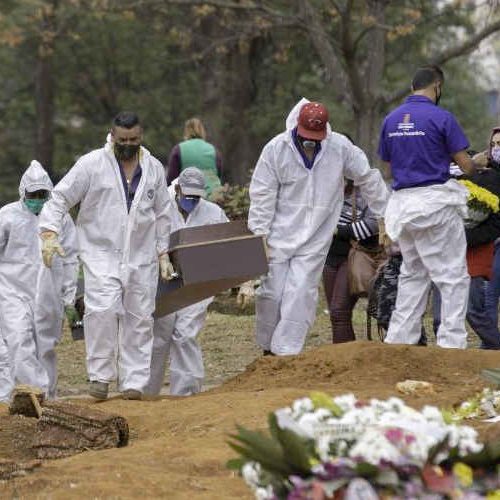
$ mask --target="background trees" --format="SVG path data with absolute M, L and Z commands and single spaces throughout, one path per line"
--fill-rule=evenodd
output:
M 225 159 L 228 182 L 245 183 L 263 144 L 283 127 L 287 112 L 302 95 L 328 103 L 334 129 L 349 132 L 373 159 L 381 117 L 406 94 L 413 68 L 428 61 L 443 64 L 447 77 L 442 103 L 458 116 L 476 150 L 483 147 L 493 118 L 487 115 L 480 71 L 470 55 L 481 39 L 500 31 L 500 22 L 492 1 L 374 0 L 3 0 L 0 6 L 0 111 L 3 126 L 0 130 L 0 160 L 3 166 L 3 181 L 0 185 L 0 203 L 16 198 L 19 175 L 34 156 L 42 162 L 56 179 L 65 172 L 79 155 L 103 143 L 112 117 L 119 109 L 136 109 L 146 126 L 146 143 L 155 155 L 165 160 L 171 147 L 181 138 L 182 124 L 187 117 L 197 114 L 207 123 L 211 140 L 222 149 Z

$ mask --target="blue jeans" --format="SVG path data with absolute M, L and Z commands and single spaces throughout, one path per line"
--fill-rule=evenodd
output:
M 486 310 L 496 325 L 498 325 L 498 304 L 500 296 L 500 243 L 495 246 L 492 279 L 486 284 L 485 305 Z
M 486 280 L 480 277 L 471 278 L 467 308 L 466 318 L 473 331 L 481 338 L 481 348 L 486 349 L 500 349 L 500 334 L 497 325 L 491 317 L 485 306 L 485 291 Z M 435 287 L 433 295 L 434 327 L 436 332 L 440 322 L 440 306 L 441 300 L 439 292 Z

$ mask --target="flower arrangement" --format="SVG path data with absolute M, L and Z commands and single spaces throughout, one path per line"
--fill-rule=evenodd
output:
M 397 398 L 391 398 L 385 401 L 374 399 L 364 403 L 350 394 L 333 398 L 323 393 L 315 392 L 308 397 L 297 400 L 289 407 L 283 408 L 269 414 L 269 434 L 238 427 L 238 433 L 231 436 L 230 446 L 241 456 L 228 462 L 228 467 L 239 471 L 258 499 L 278 500 L 380 498 L 478 498 L 500 499 L 500 470 L 495 470 L 500 460 L 500 443 L 484 445 L 478 442 L 476 431 L 470 427 L 447 423 L 438 407 L 426 406 L 420 411 L 416 411 Z
M 492 193 L 488 190 L 468 180 L 459 180 L 458 182 L 465 186 L 468 189 L 469 193 L 467 204 L 468 214 L 465 220 L 466 227 L 473 227 L 484 221 L 491 213 L 497 213 L 500 208 L 500 202 L 499 197 Z

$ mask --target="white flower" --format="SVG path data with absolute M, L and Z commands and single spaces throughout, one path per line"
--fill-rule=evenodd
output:
M 334 403 L 340 407 L 344 412 L 348 411 L 354 408 L 357 401 L 356 397 L 352 393 L 336 397 L 333 399 Z
M 289 430 L 302 437 L 309 438 L 313 438 L 312 429 L 308 428 L 303 425 L 298 423 L 290 414 L 290 412 L 286 412 L 287 408 L 283 408 L 278 410 L 274 412 L 277 419 L 277 423 L 280 428 Z
M 256 500 L 272 500 L 274 497 L 274 493 L 272 488 L 270 485 L 265 488 L 260 487 L 255 490 L 255 496 Z
M 304 413 L 313 411 L 314 407 L 312 402 L 310 398 L 300 398 L 302 399 L 295 400 L 292 405 L 292 414 L 294 418 L 298 418 Z
M 386 439 L 379 429 L 373 428 L 369 428 L 363 433 L 349 452 L 349 457 L 354 459 L 361 458 L 362 460 L 372 464 L 378 466 L 382 460 L 390 462 L 397 462 L 401 457 L 400 451 Z
M 444 422 L 443 417 L 441 412 L 437 407 L 425 405 L 421 412 L 424 417 L 429 421 L 435 422 L 440 424 L 444 424 Z
M 246 483 L 253 489 L 258 488 L 260 483 L 260 478 L 261 468 L 259 463 L 255 462 L 246 462 L 243 466 L 241 470 L 242 475 Z

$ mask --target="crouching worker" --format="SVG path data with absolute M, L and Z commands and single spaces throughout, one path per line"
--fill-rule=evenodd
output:
M 163 383 L 167 357 L 170 358 L 170 395 L 185 396 L 200 392 L 204 376 L 202 353 L 197 340 L 198 335 L 204 324 L 207 313 L 207 308 L 214 298 L 209 298 L 173 313 L 154 320 L 154 336 L 150 375 L 150 379 L 145 392 L 151 395 L 159 394 Z M 182 171 L 175 187 L 175 201 L 171 210 L 172 230 L 229 222 L 223 210 L 217 205 L 204 199 L 206 183 L 204 174 L 198 168 L 189 167 Z
M 47 173 L 37 161 L 33 161 L 22 177 L 19 190 L 21 200 L 9 204 L 0 209 L 0 330 L 9 356 L 10 370 L 13 382 L 35 386 L 43 390 L 48 397 L 54 397 L 57 379 L 55 347 L 61 336 L 64 306 L 72 306 L 76 289 L 77 252 L 75 227 L 69 215 L 64 218 L 61 225 L 61 256 L 55 260 L 51 271 L 43 267 L 38 234 L 38 217 L 44 204 L 49 198 L 53 185 Z

